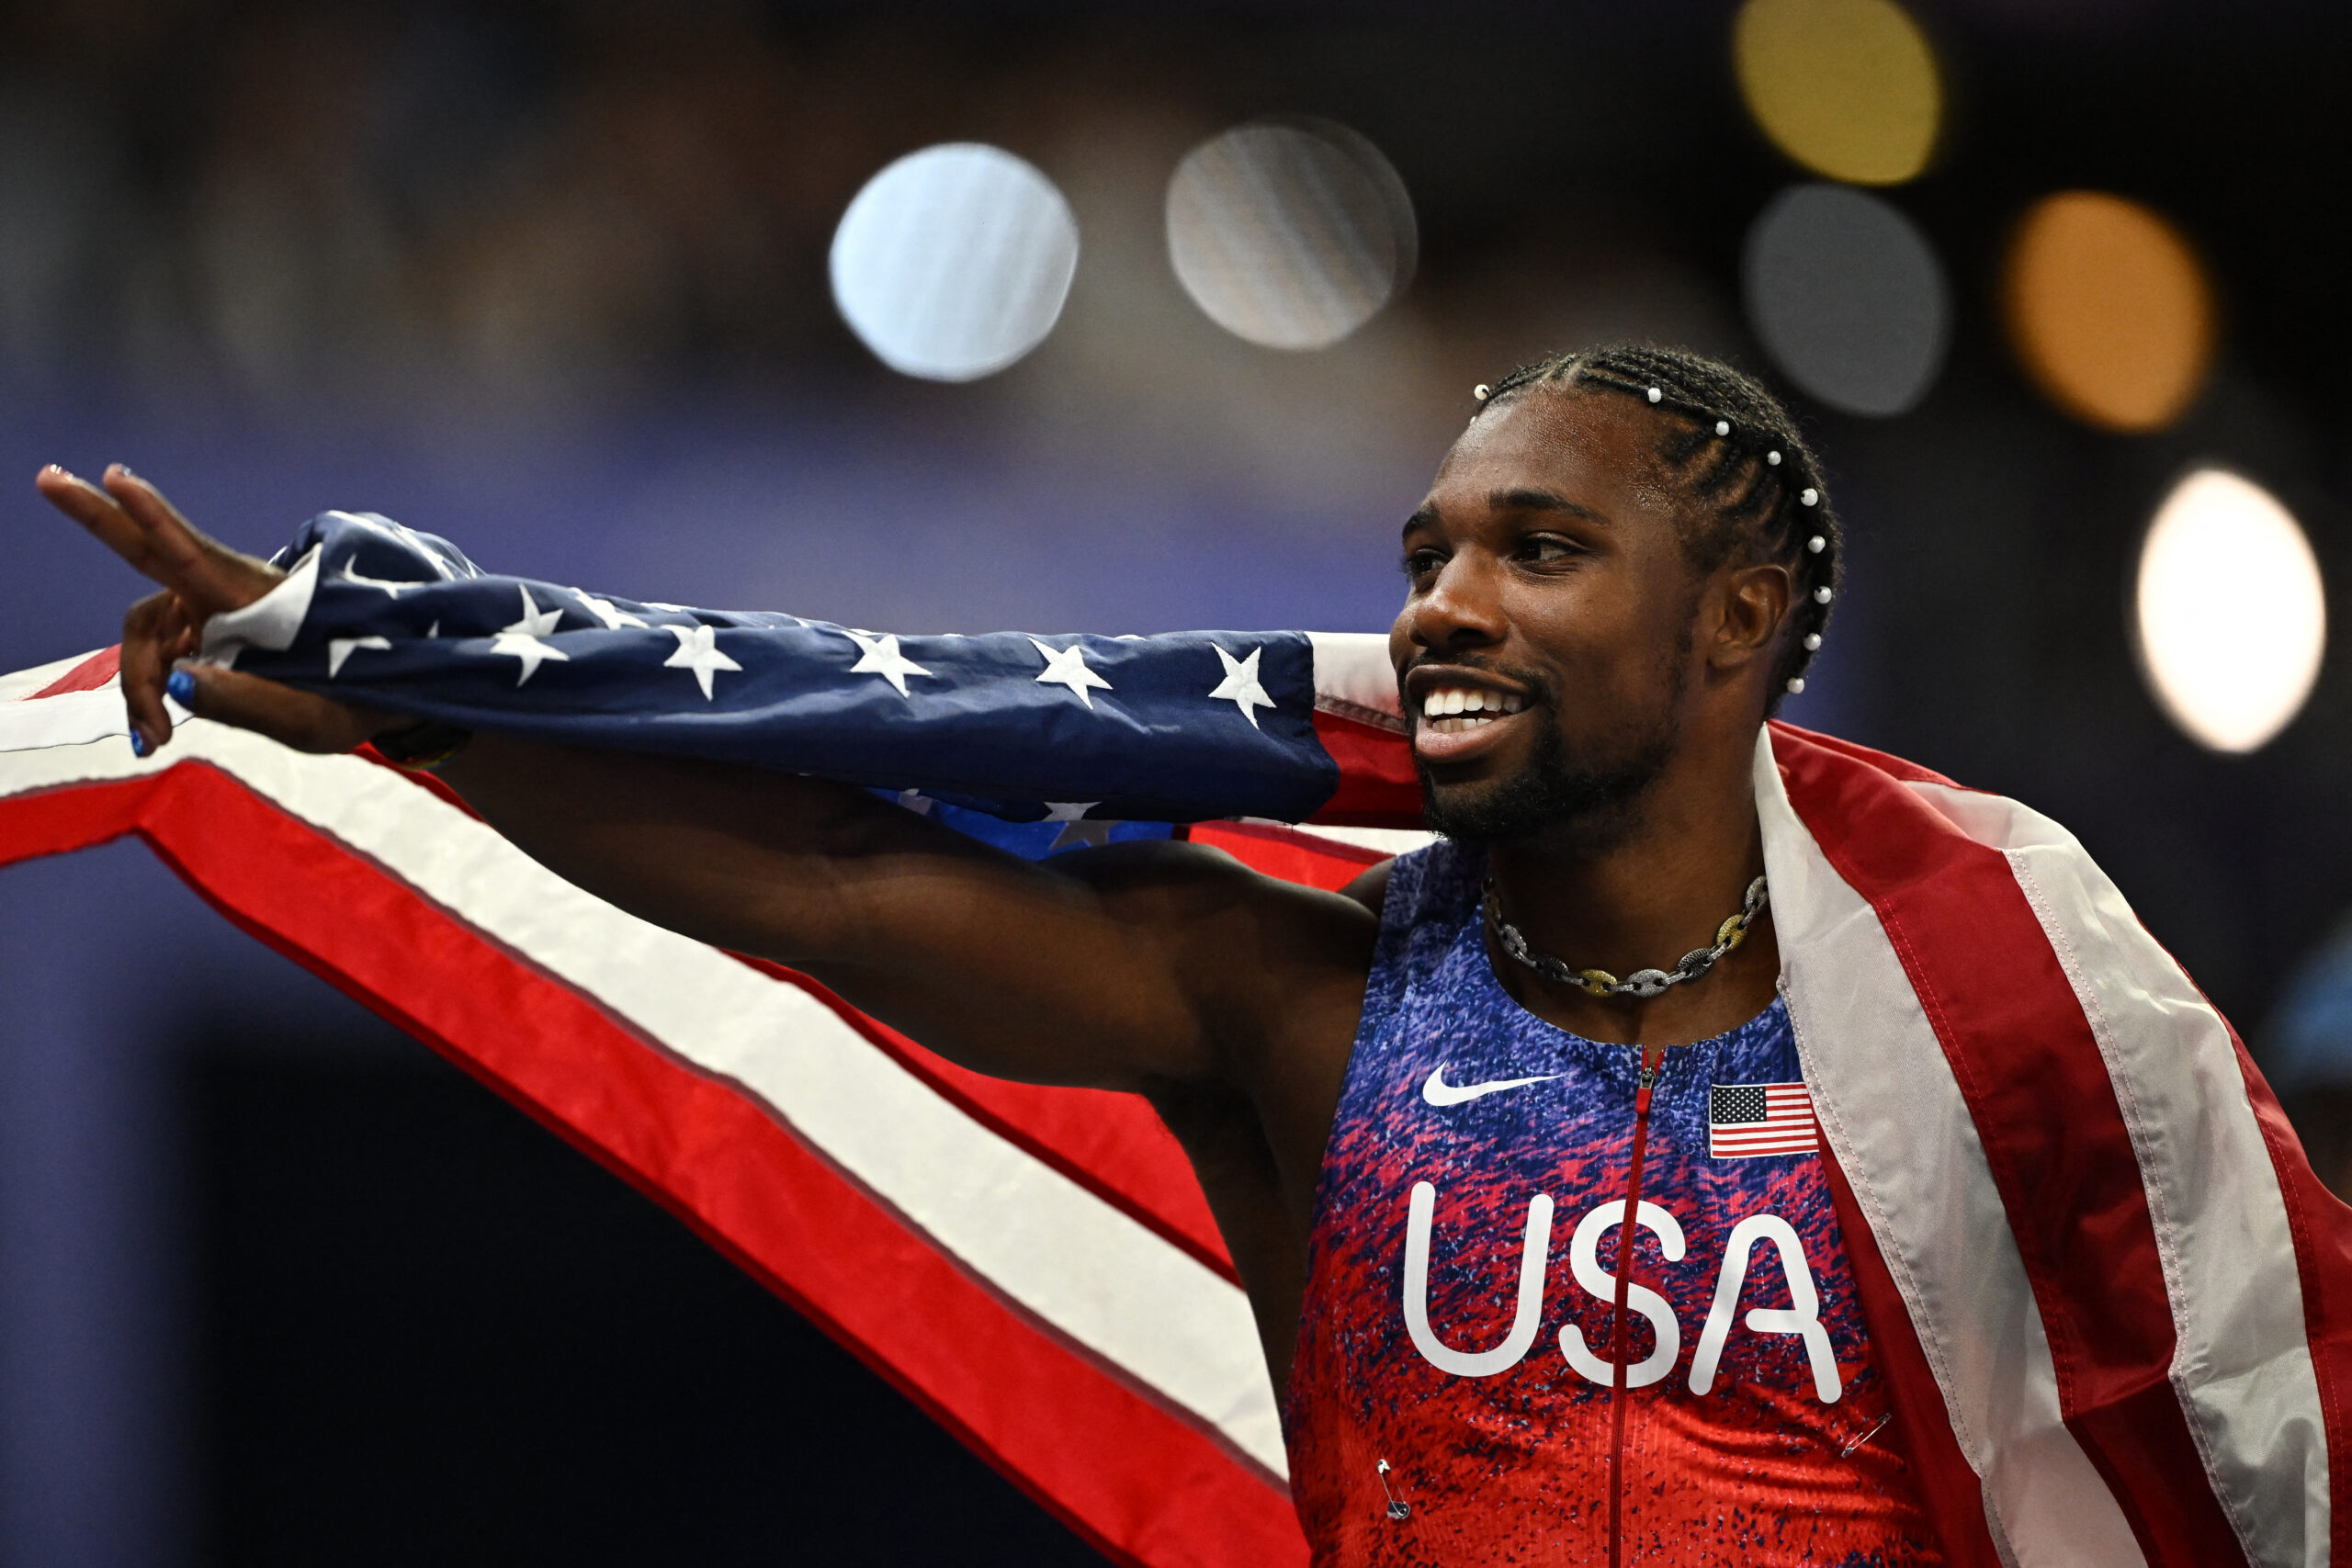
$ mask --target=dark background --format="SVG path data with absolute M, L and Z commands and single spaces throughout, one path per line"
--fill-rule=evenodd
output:
M 371 508 L 455 536 L 483 563 L 647 598 L 773 607 L 901 630 L 1385 625 L 1398 596 L 1392 538 L 1481 381 L 1536 354 L 1619 333 L 1678 339 L 1770 372 L 1740 315 L 1738 259 L 1748 223 L 1798 171 L 1751 127 L 1731 78 L 1727 6 L 1144 6 L 115 4 L 19 6 L 0 20 L 0 472 L 128 460 L 234 543 L 266 550 L 323 506 Z M 1078 1562 L 1087 1551 L 879 1382 L 638 1196 L 401 1038 L 221 925 L 134 846 L 0 874 L 0 1562 L 34 1563 Z M 1851 530 L 1849 590 L 1813 686 L 1787 715 L 2023 799 L 2071 826 L 2256 1048 L 2283 981 L 2352 896 L 2352 682 L 2334 650 L 2302 716 L 2249 758 L 2203 752 L 2165 722 L 2134 673 L 2123 611 L 2146 518 L 2189 464 L 2220 460 L 2260 479 L 2300 517 L 2332 585 L 2352 581 L 2352 390 L 2342 6 L 1921 4 L 1953 93 L 1937 166 L 1884 196 L 1927 233 L 1953 287 L 1954 340 L 1933 391 L 1900 418 L 1860 420 L 1797 400 Z M 1328 115 L 1368 135 L 1401 172 L 1420 220 L 1421 269 L 1402 300 L 1334 350 L 1283 355 L 1226 337 L 1175 290 L 1155 226 L 1168 170 L 1202 136 L 1273 111 Z M 867 175 L 916 146 L 967 138 L 1019 152 L 1069 194 L 1087 247 L 1064 321 L 1037 354 L 985 382 L 930 386 L 883 370 L 833 314 L 823 266 L 832 224 Z M 2190 412 L 2160 434 L 2109 435 L 2068 421 L 2018 370 L 1996 321 L 1998 257 L 2028 203 L 2074 186 L 2120 192 L 2169 215 L 2208 260 L 2223 309 L 2220 358 Z M 33 502 L 0 502 L 0 669 L 104 644 L 134 583 Z

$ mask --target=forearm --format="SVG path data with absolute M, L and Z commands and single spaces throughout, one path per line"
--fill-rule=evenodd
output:
M 566 880 L 654 923 L 715 944 L 795 963 L 812 963 L 855 946 L 861 938 L 858 904 L 837 862 L 878 852 L 903 813 L 858 788 L 819 779 L 622 752 L 553 745 L 484 733 L 438 771 L 438 776 L 509 840 Z

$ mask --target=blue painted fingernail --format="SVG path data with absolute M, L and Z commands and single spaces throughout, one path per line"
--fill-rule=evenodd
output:
M 135 729 L 130 732 L 130 739 L 131 748 L 136 757 L 143 758 L 147 755 L 148 748 L 143 735 Z
M 192 708 L 196 689 L 196 682 L 192 672 L 186 670 L 175 670 L 165 682 L 165 692 L 170 698 L 183 706 Z

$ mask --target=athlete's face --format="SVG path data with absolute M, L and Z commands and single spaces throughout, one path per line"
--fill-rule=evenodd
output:
M 1676 499 L 1658 470 L 1653 414 L 1623 396 L 1535 387 L 1483 413 L 1452 449 L 1402 536 L 1409 594 L 1391 633 L 1391 649 L 1432 827 L 1472 842 L 1520 840 L 1558 826 L 1603 833 L 1628 818 L 1645 787 L 1668 767 L 1678 745 L 1699 587 L 1677 534 Z

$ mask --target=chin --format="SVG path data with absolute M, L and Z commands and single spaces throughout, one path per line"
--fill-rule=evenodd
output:
M 1514 762 L 1499 757 L 1482 758 L 1441 770 L 1417 761 L 1428 824 L 1433 831 L 1469 846 L 1479 847 L 1554 839 L 1580 851 L 1596 852 L 1622 840 L 1635 825 L 1648 788 L 1662 774 L 1671 757 L 1671 745 L 1665 735 L 1624 757 L 1599 765 L 1573 765 L 1551 729 L 1531 755 Z

